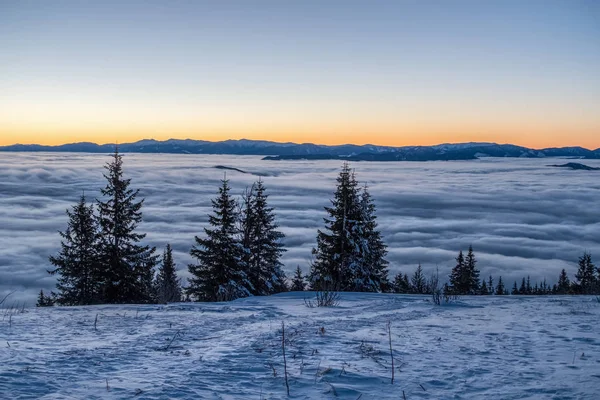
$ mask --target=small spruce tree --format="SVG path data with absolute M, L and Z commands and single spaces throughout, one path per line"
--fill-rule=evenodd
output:
M 517 286 L 517 282 L 515 280 L 514 283 L 511 293 L 511 295 L 520 295 L 519 290 Z
M 477 294 L 479 291 L 480 273 L 476 265 L 477 263 L 472 246 L 469 246 L 468 252 L 465 258 L 465 270 L 464 268 L 465 277 L 463 278 L 466 291 L 469 294 Z
M 411 279 L 411 292 L 417 294 L 428 294 L 426 278 L 423 273 L 422 269 L 421 264 L 419 264 L 413 275 Z
M 498 283 L 496 287 L 496 295 L 504 295 L 506 290 L 501 276 L 499 276 L 498 281 Z
M 554 292 L 556 294 L 564 295 L 570 293 L 571 289 L 571 283 L 565 269 L 563 268 L 559 276 L 558 283 Z
M 160 303 L 165 303 L 182 302 L 182 293 L 180 281 L 177 276 L 176 265 L 173 259 L 171 244 L 167 244 L 164 251 L 161 264 L 159 265 L 155 283 L 155 290 L 157 301 Z
M 295 272 L 290 289 L 292 291 L 304 291 L 306 285 L 304 277 L 302 273 L 302 271 L 299 265 L 298 265 Z
M 43 290 L 40 290 L 40 291 L 36 305 L 36 307 L 46 307 L 53 306 L 54 304 L 54 300 L 52 296 L 48 296 L 44 294 Z
M 395 277 L 393 284 L 394 292 L 397 293 L 402 294 L 406 294 L 411 292 L 411 287 L 408 275 L 406 274 L 398 273 Z
M 483 279 L 480 287 L 480 291 L 479 294 L 482 295 L 488 295 L 490 294 L 488 290 L 487 284 L 485 280 L 486 279 Z
M 460 251 L 456 259 L 456 265 L 452 270 L 449 279 L 450 280 L 449 291 L 456 295 L 468 293 L 468 281 L 464 280 L 467 275 L 465 269 L 466 269 L 464 257 L 462 251 Z
M 597 286 L 596 268 L 592 261 L 591 254 L 584 252 L 583 256 L 579 257 L 578 270 L 575 276 L 576 280 L 577 280 L 576 287 L 577 292 L 581 294 L 592 294 L 596 292 Z

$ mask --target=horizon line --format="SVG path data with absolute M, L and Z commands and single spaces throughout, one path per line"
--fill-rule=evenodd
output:
M 0 146 L 2 148 L 17 146 L 38 146 L 54 148 L 67 145 L 82 144 L 92 144 L 98 146 L 124 145 L 140 143 L 146 141 L 152 141 L 162 143 L 173 141 L 185 141 L 213 143 L 234 142 L 246 141 L 251 142 L 264 142 L 276 144 L 311 145 L 326 147 L 349 146 L 356 146 L 360 147 L 371 146 L 391 148 L 426 147 L 433 147 L 447 145 L 473 144 L 492 145 L 497 145 L 501 146 L 506 145 L 521 147 L 533 150 L 575 148 L 579 148 L 591 151 L 599 150 L 600 148 L 590 148 L 578 145 L 542 147 L 530 147 L 513 143 L 507 142 L 502 143 L 485 141 L 449 142 L 440 143 L 429 145 L 404 145 L 400 146 L 388 145 L 383 145 L 371 143 L 359 144 L 354 143 L 326 144 L 311 142 L 278 141 L 261 139 L 245 139 L 247 138 L 235 139 L 231 138 L 222 140 L 211 140 L 184 138 L 186 139 L 172 138 L 162 140 L 150 138 L 146 138 L 129 142 L 112 142 L 100 143 L 89 141 L 66 142 L 60 144 L 18 143 L 9 144 Z

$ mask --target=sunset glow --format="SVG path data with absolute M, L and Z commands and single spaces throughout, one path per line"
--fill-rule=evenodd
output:
M 588 1 L 498 2 L 454 1 L 443 13 L 439 2 L 360 2 L 349 8 L 337 3 L 260 1 L 261 8 L 242 1 L 228 2 L 76 2 L 40 3 L 4 2 L 0 6 L 0 49 L 5 57 L 0 64 L 0 145 L 37 143 L 53 145 L 72 142 L 121 143 L 145 139 L 193 138 L 213 141 L 239 138 L 332 144 L 426 145 L 449 142 L 486 141 L 517 144 L 537 148 L 559 146 L 600 148 L 600 5 Z

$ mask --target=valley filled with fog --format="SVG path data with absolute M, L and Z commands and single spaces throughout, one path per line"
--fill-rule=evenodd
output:
M 533 281 L 545 279 L 554 284 L 562 267 L 572 276 L 576 270 L 577 259 L 585 250 L 600 258 L 600 171 L 575 171 L 547 166 L 567 162 L 555 159 L 508 159 L 490 158 L 472 161 L 430 162 L 352 162 L 359 182 L 368 184 L 377 206 L 380 228 L 389 248 L 390 278 L 400 271 L 411 273 L 420 261 L 427 272 L 437 267 L 444 278 L 449 273 L 458 252 L 473 244 L 482 277 L 502 275 L 507 286 L 529 273 Z M 323 226 L 324 208 L 329 203 L 341 165 L 340 161 L 263 161 L 259 156 L 124 154 L 125 175 L 145 199 L 141 232 L 148 232 L 145 242 L 157 246 L 160 253 L 167 242 L 172 244 L 180 276 L 187 278 L 187 264 L 193 260 L 188 254 L 196 235 L 202 235 L 219 183 L 225 172 L 235 194 L 239 194 L 260 177 L 265 183 L 288 249 L 282 258 L 289 276 L 297 264 L 307 273 L 317 230 Z M 0 295 L 16 289 L 15 297 L 32 305 L 39 289 L 52 290 L 56 281 L 45 271 L 50 268 L 48 256 L 57 252 L 60 245 L 59 230 L 64 230 L 68 221 L 64 211 L 75 203 L 82 192 L 91 200 L 100 196 L 100 190 L 105 184 L 103 165 L 110 159 L 107 155 L 75 153 L 2 153 L 0 157 L 0 254 Z M 585 160 L 586 165 L 600 168 L 600 160 Z M 233 167 L 245 172 L 219 169 L 214 166 Z

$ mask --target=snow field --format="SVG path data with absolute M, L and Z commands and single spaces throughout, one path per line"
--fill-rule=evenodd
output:
M 29 309 L 0 319 L 0 399 L 287 399 L 281 345 L 281 323 L 285 322 L 287 365 L 291 399 L 300 399 L 489 399 L 600 399 L 600 304 L 594 297 L 551 297 L 521 296 L 465 297 L 453 304 L 436 308 L 427 296 L 342 293 L 339 306 L 328 308 L 307 308 L 303 299 L 314 294 L 296 292 L 267 297 L 246 298 L 229 303 L 182 303 L 166 305 L 120 305 Z M 387 328 L 390 321 L 395 362 L 395 383 L 391 384 L 391 365 Z

